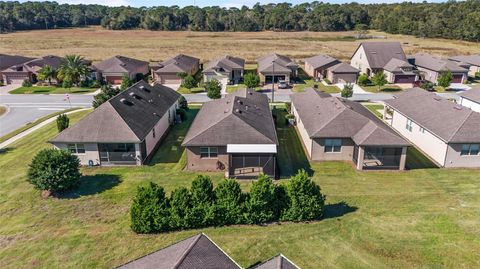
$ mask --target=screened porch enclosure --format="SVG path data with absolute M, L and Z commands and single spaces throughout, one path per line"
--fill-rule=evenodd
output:
M 394 169 L 396 170 L 400 168 L 401 161 L 402 155 L 402 147 L 364 147 L 363 169 L 367 170 L 369 169 L 373 170 L 374 169 Z
M 276 178 L 276 158 L 274 154 L 229 154 L 229 177 L 244 178 L 254 178 L 263 173 L 271 177 Z
M 106 143 L 102 144 L 98 144 L 98 147 L 100 159 L 102 165 L 115 164 L 136 165 L 137 163 L 135 144 L 131 143 Z

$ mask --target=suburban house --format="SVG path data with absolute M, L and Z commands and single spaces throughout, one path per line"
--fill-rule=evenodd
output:
M 264 94 L 249 90 L 243 89 L 227 95 L 223 99 L 219 99 L 205 103 L 194 120 L 183 142 L 187 153 L 187 170 L 196 171 L 224 171 L 226 177 L 247 178 L 253 178 L 263 173 L 272 177 L 277 177 L 276 156 L 278 142 L 273 118 L 269 105 L 268 97 Z
M 230 83 L 234 84 L 238 84 L 242 80 L 244 71 L 245 61 L 244 59 L 227 55 L 217 59 L 216 59 L 206 64 L 203 71 L 204 77 L 204 82 L 208 82 L 213 79 L 215 79 L 221 82 L 226 85 Z
M 480 88 L 475 88 L 467 91 L 464 91 L 459 94 L 460 96 L 460 104 L 473 110 L 473 111 L 480 112 Z
M 38 73 L 45 65 L 49 65 L 54 69 L 58 69 L 60 66 L 64 58 L 52 55 L 48 55 L 43 57 L 34 59 L 20 64 L 13 65 L 3 70 L 2 71 L 3 80 L 8 84 L 21 84 L 24 80 L 28 80 L 32 82 L 36 82 Z M 17 60 L 21 61 L 20 59 Z
M 407 58 L 401 46 L 400 42 L 363 42 L 358 46 L 351 59 L 351 65 L 370 77 L 376 73 L 382 71 L 386 74 L 388 83 L 399 83 L 403 84 L 408 83 L 413 83 L 416 79 L 416 74 L 412 71 L 413 66 L 407 62 Z
M 182 80 L 177 74 L 180 73 L 185 73 L 189 75 L 195 75 L 200 68 L 200 60 L 197 58 L 182 54 L 176 56 L 168 59 L 156 65 L 152 66 L 152 76 L 157 83 L 164 84 L 181 84 Z
M 260 265 L 253 267 L 253 269 L 300 269 L 300 268 L 282 254 L 280 254 L 276 256 L 265 262 L 260 264 Z
M 149 161 L 165 135 L 175 120 L 180 96 L 176 91 L 161 85 L 150 86 L 145 81 L 141 81 L 112 98 L 101 105 L 79 122 L 66 129 L 49 141 L 56 148 L 68 150 L 79 157 L 82 165 L 140 165 Z
M 10 80 L 9 80 L 3 76 L 2 71 L 10 67 L 15 66 L 20 66 L 27 62 L 36 59 L 34 58 L 27 57 L 15 55 L 0 54 L 0 81 L 2 81 L 6 84 L 9 84 L 13 82 L 16 82 L 14 78 L 10 76 Z
M 468 77 L 469 67 L 470 66 L 464 63 L 456 62 L 430 55 L 428 54 L 420 53 L 409 57 L 409 62 L 414 65 L 415 65 L 419 72 L 419 76 L 426 80 L 436 83 L 438 82 L 437 80 L 441 73 L 446 72 L 451 72 L 453 76 L 452 83 L 463 83 Z
M 287 83 L 290 83 L 291 80 L 297 76 L 298 70 L 298 64 L 296 63 L 286 56 L 280 55 L 275 53 L 273 54 L 267 55 L 260 58 L 257 61 L 258 66 L 257 71 L 259 75 L 261 81 L 265 83 L 271 83 L 274 77 L 274 82 L 278 82 L 278 80 L 283 80 Z
M 385 101 L 384 119 L 399 133 L 426 154 L 441 167 L 480 167 L 480 134 L 479 130 L 480 122 L 480 113 L 474 111 L 461 105 L 456 104 L 433 93 L 431 93 L 419 88 L 414 88 L 402 93 L 397 94 L 394 99 Z
M 143 76 L 149 74 L 149 64 L 148 62 L 122 56 L 117 55 L 96 64 L 92 65 L 92 75 L 94 79 L 101 80 L 111 84 L 116 85 L 121 84 L 124 75 L 128 75 L 131 80 L 136 80 L 139 75 Z
M 408 143 L 393 130 L 361 104 L 341 98 L 334 97 L 329 94 L 309 88 L 304 92 L 292 94 L 291 112 L 295 117 L 297 129 L 309 158 L 314 161 L 353 161 L 358 170 L 389 169 L 403 170 L 405 166 Z
M 480 54 L 478 55 L 470 55 L 456 56 L 450 57 L 447 59 L 460 63 L 465 63 L 469 65 L 470 65 L 469 70 L 469 75 L 473 77 L 479 72 L 480 72 Z
M 316 79 L 327 79 L 334 84 L 339 83 L 356 83 L 360 70 L 357 69 L 348 64 L 342 62 L 332 57 L 325 55 L 318 55 L 313 57 L 305 59 L 305 72 L 310 76 Z
M 167 247 L 156 251 L 117 267 L 119 269 L 181 269 L 196 269 L 200 268 L 223 269 L 242 269 L 239 265 L 210 239 L 207 235 L 201 233 L 178 242 Z

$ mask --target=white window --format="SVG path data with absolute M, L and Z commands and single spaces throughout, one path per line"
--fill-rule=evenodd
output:
M 425 133 L 425 129 L 422 127 L 420 127 L 419 130 L 421 133 Z
M 155 126 L 152 130 L 152 135 L 154 139 L 156 137 Z
M 218 148 L 216 147 L 202 147 L 201 146 L 200 151 L 201 158 L 217 158 L 218 154 Z
M 461 153 L 459 153 L 463 156 L 474 156 L 479 155 L 480 149 L 480 144 L 463 144 L 461 149 Z
M 407 120 L 406 125 L 406 129 L 411 132 L 412 132 L 412 127 L 413 123 L 412 120 L 408 119 Z
M 325 152 L 341 152 L 342 142 L 342 140 L 340 139 L 325 139 Z
M 67 147 L 70 152 L 74 154 L 83 154 L 85 153 L 85 149 L 84 144 L 68 144 Z

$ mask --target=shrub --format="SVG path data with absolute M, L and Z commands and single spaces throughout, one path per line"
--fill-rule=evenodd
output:
M 277 219 L 275 210 L 277 201 L 276 198 L 276 187 L 272 180 L 268 176 L 264 175 L 260 175 L 257 180 L 253 182 L 248 197 L 248 199 L 245 204 L 246 213 L 245 214 L 245 219 L 247 223 L 254 224 L 270 222 Z
M 36 189 L 54 192 L 63 191 L 69 189 L 78 183 L 81 175 L 79 170 L 80 162 L 77 156 L 73 155 L 69 152 L 64 150 L 50 149 L 44 149 L 37 153 L 33 159 L 29 167 L 27 181 L 34 185 Z
M 63 80 L 62 84 L 62 88 L 71 88 L 73 86 L 73 82 L 70 80 Z
M 324 81 L 328 84 L 332 84 L 332 83 L 329 79 L 325 78 L 324 77 Z
M 449 72 L 441 72 L 437 79 L 437 84 L 442 87 L 446 88 L 449 87 L 453 79 L 453 75 L 452 72 L 448 71 Z
M 92 88 L 100 88 L 102 86 L 100 81 L 96 80 L 93 80 L 90 86 Z
M 215 220 L 216 224 L 222 226 L 224 225 L 241 223 L 242 221 L 241 214 L 242 216 L 243 197 L 239 183 L 233 179 L 226 179 L 219 184 L 215 190 L 216 198 L 214 208 Z
M 186 72 L 180 72 L 176 73 L 176 76 L 182 79 L 182 80 L 186 78 L 188 75 Z
M 120 88 L 123 91 L 127 89 L 133 85 L 133 81 L 130 78 L 128 74 L 124 74 L 122 78 L 122 82 Z
M 365 74 L 363 74 L 358 77 L 358 84 L 361 86 L 368 86 L 366 85 L 370 84 L 370 82 L 369 77 Z
M 120 89 L 113 87 L 110 85 L 103 85 L 101 88 L 101 92 L 94 96 L 94 99 L 92 103 L 93 107 L 96 108 L 111 98 L 119 93 L 120 93 Z
M 213 208 L 213 204 L 215 199 L 215 195 L 212 180 L 207 176 L 198 175 L 192 183 L 190 191 L 192 199 L 192 216 L 190 219 L 194 224 L 195 227 L 203 227 L 209 225 L 214 224 Z
M 480 72 L 476 72 L 475 74 L 475 78 L 476 78 L 480 79 Z
M 0 87 L 5 85 L 3 80 L 0 80 Z
M 387 83 L 386 75 L 385 75 L 383 71 L 380 71 L 376 73 L 372 76 L 371 82 L 378 87 L 378 90 Z
M 207 95 L 210 99 L 217 99 L 221 98 L 221 89 L 222 87 L 219 81 L 215 79 L 213 79 L 206 83 L 206 87 Z
M 65 114 L 61 114 L 57 117 L 56 121 L 58 132 L 60 132 L 67 128 L 68 128 L 69 124 L 69 119 L 67 115 Z
M 24 81 L 23 79 L 22 86 L 23 87 L 31 87 L 33 86 L 31 81 L 29 79 L 25 79 Z
M 170 202 L 170 226 L 174 229 L 178 229 L 195 228 L 196 224 L 192 222 L 192 219 L 195 218 L 194 214 L 191 210 L 193 206 L 192 198 L 190 192 L 187 188 L 182 187 L 176 189 L 171 193 Z
M 182 108 L 178 108 L 176 111 L 176 114 L 180 116 L 181 120 L 184 121 L 187 119 L 187 115 L 186 111 Z
M 288 113 L 291 113 L 291 103 L 290 102 L 286 102 L 285 104 L 286 110 Z
M 248 73 L 244 75 L 244 83 L 248 89 L 252 89 L 258 87 L 260 84 L 260 80 L 259 76 L 255 73 Z
M 304 170 L 300 170 L 298 174 L 292 177 L 288 183 L 286 188 L 287 194 L 288 208 L 283 212 L 282 219 L 290 221 L 297 221 L 316 220 L 322 217 L 325 200 L 325 196 L 321 192 L 320 187 L 312 181 Z
M 423 89 L 428 90 L 432 90 L 434 88 L 434 84 L 431 82 L 428 81 L 423 83 L 419 86 Z
M 135 196 L 130 210 L 131 224 L 132 230 L 138 233 L 147 233 L 168 231 L 170 228 L 170 217 L 168 207 L 168 200 L 165 195 L 164 189 L 156 184 L 151 182 L 147 187 L 139 187 Z
M 189 109 L 187 100 L 186 99 L 183 95 L 182 95 L 179 100 L 180 109 L 181 108 L 185 110 L 188 110 Z
M 344 85 L 342 90 L 341 92 L 341 96 L 344 98 L 349 98 L 353 96 L 353 85 L 349 83 L 348 83 Z
M 182 86 L 188 89 L 191 89 L 197 87 L 198 83 L 196 79 L 192 76 L 191 75 L 187 75 L 183 80 L 182 82 Z

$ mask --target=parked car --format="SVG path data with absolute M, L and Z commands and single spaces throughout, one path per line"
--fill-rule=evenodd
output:
M 288 85 L 285 80 L 279 80 L 278 83 L 278 88 L 280 89 L 284 89 L 288 88 Z

